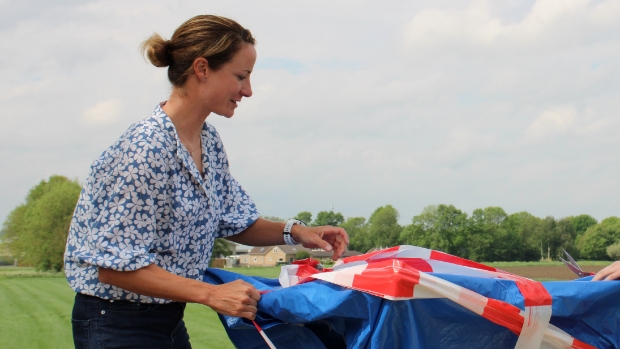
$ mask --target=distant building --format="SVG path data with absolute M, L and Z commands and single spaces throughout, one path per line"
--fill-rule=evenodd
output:
M 241 244 L 224 239 L 223 239 L 227 244 L 231 253 L 231 255 L 241 255 L 248 254 L 253 248 L 253 246 L 249 246 Z
M 251 249 L 247 255 L 239 255 L 239 266 L 275 266 L 281 264 L 289 264 L 296 260 L 296 254 L 300 251 L 305 251 L 309 253 L 311 257 L 319 260 L 331 258 L 333 252 L 327 252 L 320 249 L 307 249 L 300 245 L 290 246 L 292 245 L 280 245 L 276 246 L 255 247 Z M 344 257 L 359 255 L 362 253 L 355 251 L 346 251 Z
M 285 263 L 291 263 L 296 259 L 295 256 L 299 251 L 311 251 L 299 245 L 292 246 L 288 245 L 280 245 L 276 246 L 253 247 L 248 254 L 240 257 L 239 266 L 274 266 Z

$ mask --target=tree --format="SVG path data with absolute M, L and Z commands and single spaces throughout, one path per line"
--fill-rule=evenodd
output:
M 609 257 L 606 252 L 607 247 L 619 241 L 620 241 L 620 218 L 616 217 L 608 217 L 599 223 L 588 228 L 581 239 L 580 254 L 582 258 L 594 260 L 609 260 Z
M 305 251 L 306 250 L 301 250 L 296 253 L 295 258 L 297 260 L 309 258 L 311 257 L 309 252 Z
M 301 212 L 300 212 L 293 218 L 301 221 L 309 225 L 312 221 L 312 213 L 308 211 L 303 211 Z
M 346 231 L 349 236 L 349 249 L 354 251 L 365 252 L 372 248 L 373 246 L 370 236 L 368 232 L 368 228 L 364 217 L 349 217 L 345 222 L 340 225 Z
M 620 242 L 618 242 L 616 243 L 611 245 L 607 247 L 606 251 L 608 256 L 613 260 L 615 261 L 620 260 Z
M 586 214 L 581 214 L 583 215 L 567 217 L 570 221 L 573 226 L 576 236 L 580 236 L 590 227 L 598 223 L 596 219 L 591 216 Z
M 214 243 L 212 253 L 213 258 L 219 258 L 228 256 L 232 254 L 232 252 L 228 243 L 223 239 L 219 238 L 214 241 Z
M 487 207 L 486 209 L 475 209 L 469 220 L 468 232 L 469 236 L 466 257 L 475 261 L 487 261 L 512 260 L 513 256 L 512 249 L 516 235 L 510 234 L 504 229 L 503 224 L 507 217 L 506 212 L 500 207 Z
M 322 226 L 329 225 L 334 227 L 339 225 L 344 222 L 344 216 L 340 213 L 335 213 L 332 211 L 320 211 L 314 221 L 312 225 L 315 226 Z
M 577 233 L 571 217 L 567 217 L 561 219 L 557 221 L 556 226 L 556 230 L 555 234 L 557 241 L 560 244 L 556 248 L 552 257 L 555 259 L 565 256 L 564 255 L 562 250 L 566 250 L 570 254 L 575 257 L 578 257 L 580 254 L 578 249 L 575 243 L 577 237 Z
M 401 233 L 400 240 L 401 244 L 417 246 L 425 247 L 429 247 L 426 237 L 425 232 L 421 226 L 417 224 L 411 224 L 404 227 Z
M 261 216 L 261 218 L 271 221 L 278 222 L 285 222 L 286 220 L 276 216 Z
M 374 247 L 391 247 L 399 244 L 402 228 L 398 223 L 399 212 L 391 205 L 387 205 L 378 208 L 373 212 L 368 221 L 368 228 Z
M 507 217 L 502 224 L 507 234 L 511 236 L 517 236 L 516 241 L 512 244 L 513 258 L 503 260 L 528 261 L 534 261 L 543 258 L 541 250 L 542 234 L 542 220 L 525 211 L 512 214 Z
M 4 237 L 3 242 L 8 248 L 12 255 L 22 260 L 25 264 L 34 266 L 39 270 L 61 270 L 63 266 L 63 256 L 70 223 L 81 189 L 80 184 L 75 180 L 70 180 L 62 176 L 51 176 L 48 181 L 42 181 L 30 190 L 25 203 L 15 208 L 9 215 L 3 225 Z
M 446 205 L 442 204 L 437 206 L 433 205 L 426 207 L 421 214 L 413 218 L 413 225 L 417 226 L 419 242 L 423 242 L 421 246 L 460 256 L 467 256 L 468 234 L 467 236 L 468 223 L 467 214 L 458 209 L 452 205 Z M 415 230 L 414 226 L 411 230 Z

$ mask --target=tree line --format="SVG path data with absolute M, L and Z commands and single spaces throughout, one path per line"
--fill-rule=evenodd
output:
M 398 223 L 399 213 L 393 206 L 387 205 L 377 208 L 368 219 L 364 217 L 350 217 L 345 219 L 342 214 L 331 211 L 320 211 L 314 220 L 308 211 L 300 212 L 295 218 L 314 225 L 328 225 L 344 227 L 350 237 L 349 249 L 361 252 L 366 252 L 374 248 L 382 248 L 400 245 L 414 245 L 441 251 L 476 261 L 484 262 L 501 261 L 517 261 L 556 260 L 563 255 L 563 249 L 576 258 L 595 260 L 620 260 L 620 217 L 610 217 L 599 222 L 590 215 L 585 214 L 560 218 L 550 216 L 539 218 L 527 212 L 508 214 L 500 207 L 495 206 L 477 209 L 470 215 L 452 205 L 439 204 L 425 207 L 421 213 L 413 217 L 411 223 L 403 226 Z
M 534 261 L 544 259 L 554 260 L 561 256 L 563 248 L 576 258 L 596 260 L 620 260 L 620 217 L 610 217 L 599 222 L 588 214 L 559 218 L 550 217 L 538 218 L 527 212 L 508 214 L 500 207 L 477 208 L 470 216 L 452 205 L 441 204 L 428 206 L 407 225 L 399 225 L 399 212 L 391 205 L 380 206 L 368 217 L 344 217 L 341 213 L 332 211 L 319 211 L 315 218 L 310 211 L 299 212 L 294 218 L 315 226 L 327 225 L 343 227 L 350 236 L 350 250 L 366 252 L 374 248 L 384 248 L 403 244 L 420 246 L 441 251 L 480 262 L 501 261 Z M 29 191 L 24 203 L 18 206 L 9 214 L 0 231 L 0 256 L 5 260 L 18 259 L 22 265 L 34 266 L 40 270 L 61 270 L 63 266 L 63 256 L 70 223 L 81 189 L 79 182 L 62 176 L 52 176 L 47 180 L 43 180 Z M 226 255 L 227 245 L 218 240 L 213 248 Z M 264 218 L 276 221 L 285 221 L 277 217 L 264 216 Z

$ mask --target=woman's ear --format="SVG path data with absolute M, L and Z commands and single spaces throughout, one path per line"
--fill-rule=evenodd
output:
M 199 57 L 194 60 L 193 65 L 193 69 L 194 73 L 198 78 L 201 81 L 205 81 L 208 76 L 210 71 L 209 68 L 207 59 L 203 57 Z

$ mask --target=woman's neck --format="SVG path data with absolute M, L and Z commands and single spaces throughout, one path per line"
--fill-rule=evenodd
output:
M 175 89 L 168 100 L 162 108 L 169 117 L 174 125 L 178 133 L 182 138 L 192 142 L 199 137 L 201 131 L 204 123 L 209 113 L 198 103 L 190 97 L 192 96 L 184 95 L 179 91 Z

